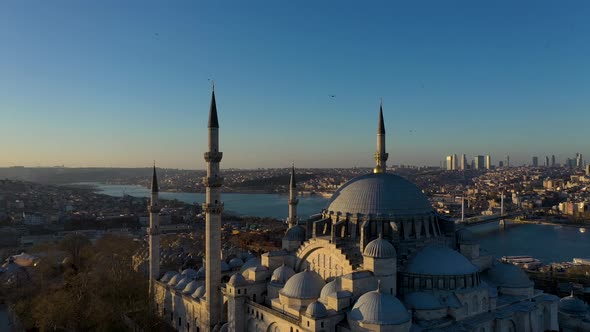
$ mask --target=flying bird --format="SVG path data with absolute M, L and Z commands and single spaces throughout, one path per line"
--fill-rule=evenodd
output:
M 329 97 L 334 98 L 337 96 L 335 95 L 329 95 Z

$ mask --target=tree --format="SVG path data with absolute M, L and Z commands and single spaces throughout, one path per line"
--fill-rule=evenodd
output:
M 82 265 L 82 256 L 83 250 L 91 245 L 90 241 L 85 235 L 81 233 L 75 232 L 67 235 L 60 241 L 59 246 L 65 252 L 71 257 L 75 270 L 81 269 Z

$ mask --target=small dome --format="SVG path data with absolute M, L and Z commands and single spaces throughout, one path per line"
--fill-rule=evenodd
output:
M 387 240 L 382 238 L 381 233 L 378 238 L 368 243 L 364 250 L 363 256 L 375 258 L 396 258 L 396 251 L 393 245 Z
M 195 279 L 197 276 L 197 271 L 193 269 L 189 268 L 184 270 L 181 273 L 182 275 L 187 277 L 191 279 Z
M 287 230 L 285 234 L 284 239 L 290 241 L 297 241 L 304 242 L 306 237 L 305 233 L 305 229 L 303 226 L 299 225 L 295 225 Z
M 327 303 L 328 301 L 328 296 L 329 296 L 341 290 L 341 279 L 338 277 L 333 280 L 327 283 L 322 289 L 320 293 L 320 299 L 323 303 Z
M 289 278 L 291 278 L 294 274 L 295 276 L 295 272 L 291 267 L 284 265 L 280 267 L 279 267 L 273 271 L 271 279 L 271 281 L 277 283 L 281 284 L 285 284 Z
M 237 268 L 239 268 L 244 265 L 244 263 L 241 259 L 236 257 L 237 258 L 234 258 L 229 261 L 229 265 L 232 269 Z
M 231 270 L 231 268 L 225 261 L 221 261 L 221 270 L 222 272 L 226 272 Z
M 191 281 L 191 279 L 186 277 L 184 277 L 173 287 L 178 290 L 183 290 L 187 284 Z
M 241 266 L 240 271 L 241 273 L 245 271 L 247 269 L 254 266 L 258 266 L 261 265 L 261 259 L 258 257 L 254 257 L 256 258 L 252 258 L 247 261 Z
M 581 300 L 572 295 L 560 299 L 559 304 L 559 311 L 565 312 L 565 313 L 582 315 L 586 314 L 588 310 L 588 306 Z
M 172 277 L 178 274 L 178 272 L 174 271 L 168 271 L 161 277 L 160 281 L 164 283 L 168 283 Z
M 178 273 L 171 277 L 168 283 L 169 286 L 176 286 L 176 284 L 180 282 L 184 277 L 180 274 L 179 275 Z
M 287 297 L 301 299 L 316 299 L 319 297 L 321 290 L 324 286 L 325 282 L 320 275 L 313 271 L 307 270 L 296 274 L 289 279 L 280 293 Z
M 333 195 L 326 209 L 327 211 L 355 214 L 359 213 L 363 215 L 404 216 L 420 216 L 433 214 L 433 209 L 425 194 L 413 183 L 397 175 L 390 173 L 374 173 L 370 174 L 362 175 L 352 179 L 340 187 Z
M 313 301 L 315 302 L 310 303 L 307 308 L 306 311 L 306 315 L 313 318 L 321 318 L 326 317 L 328 313 L 326 307 L 321 303 L 317 301 Z
M 533 284 L 528 277 L 524 271 L 519 267 L 509 263 L 498 262 L 487 271 L 487 277 L 491 283 L 495 285 L 495 286 L 513 288 L 519 288 L 532 287 Z
M 194 280 L 193 280 L 186 284 L 186 285 L 182 291 L 182 293 L 191 295 L 197 288 L 203 284 L 204 283 Z
M 369 324 L 382 325 L 397 325 L 405 323 L 409 321 L 411 317 L 404 305 L 394 296 L 374 290 L 366 293 L 359 297 L 349 314 L 349 318 L 353 320 Z
M 475 239 L 473 232 L 466 228 L 462 228 L 456 231 L 456 237 L 457 243 L 462 244 L 471 244 L 476 242 Z
M 232 275 L 228 282 L 228 285 L 235 287 L 243 286 L 243 285 L 247 284 L 247 282 L 243 275 L 241 273 L 237 273 L 233 275 Z
M 406 305 L 409 309 L 426 310 L 432 310 L 441 309 L 445 307 L 437 297 L 430 293 L 420 292 L 415 292 L 404 295 L 404 301 Z
M 192 297 L 196 299 L 198 298 L 200 299 L 204 298 L 206 293 L 205 287 L 204 285 L 200 285 L 191 296 Z
M 475 273 L 479 271 L 478 267 L 473 264 L 463 255 L 447 247 L 436 245 L 431 245 L 423 248 L 411 259 L 407 267 L 407 272 L 422 275 L 433 275 L 437 276 L 444 275 L 463 275 Z

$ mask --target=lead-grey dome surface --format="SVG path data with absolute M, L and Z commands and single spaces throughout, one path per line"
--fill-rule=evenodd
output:
M 327 206 L 326 210 L 336 212 L 367 215 L 402 216 L 411 216 L 428 215 L 433 213 L 433 209 L 427 198 L 418 187 L 409 181 L 397 175 L 390 173 L 373 173 L 371 174 L 362 175 L 352 179 L 343 185 L 334 193 Z
M 300 225 L 295 225 L 287 230 L 285 234 L 285 239 L 291 241 L 297 241 L 304 242 L 306 236 L 304 227 Z
M 285 265 L 283 265 L 274 270 L 271 279 L 272 282 L 275 282 L 281 284 L 285 284 L 288 280 L 290 278 L 294 275 L 295 275 L 295 271 L 290 267 Z
M 411 319 L 410 315 L 405 307 L 395 296 L 380 292 L 376 290 L 368 292 L 359 297 L 349 314 L 349 318 L 353 320 L 365 323 L 379 325 L 397 325 L 405 323 Z
M 422 275 L 463 275 L 476 273 L 480 270 L 464 256 L 458 252 L 447 247 L 439 245 L 431 245 L 425 247 L 418 251 L 414 257 L 410 261 L 406 270 L 407 272 Z
M 488 270 L 486 276 L 489 281 L 496 286 L 512 288 L 521 288 L 532 287 L 533 283 L 528 277 L 524 271 L 519 267 L 509 263 L 498 262 Z
M 363 252 L 363 256 L 377 258 L 393 258 L 397 256 L 396 251 L 394 247 L 388 240 L 384 239 L 380 235 L 378 238 L 368 243 Z
M 306 310 L 306 314 L 311 317 L 314 318 L 321 318 L 326 317 L 328 313 L 326 307 L 321 303 L 317 301 L 315 301 L 308 305 L 308 306 Z
M 296 274 L 289 279 L 287 281 L 284 287 L 280 292 L 287 297 L 299 299 L 315 299 L 319 298 L 320 293 L 325 284 L 325 282 L 319 274 L 313 271 L 307 270 Z
M 560 299 L 558 307 L 560 311 L 573 314 L 585 314 L 588 310 L 587 305 L 581 300 L 577 298 L 572 295 Z

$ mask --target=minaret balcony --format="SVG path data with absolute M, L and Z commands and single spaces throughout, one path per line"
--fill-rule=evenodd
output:
M 290 199 L 288 202 L 289 205 L 297 205 L 299 201 L 299 199 L 295 199 L 297 198 L 293 199 Z
M 216 203 L 218 204 L 210 203 L 203 203 L 202 208 L 205 213 L 217 214 L 221 214 L 223 212 L 224 208 L 224 204 L 222 203 Z
M 224 178 L 222 177 L 204 177 L 203 179 L 203 183 L 205 187 L 211 187 L 209 188 L 219 187 L 222 185 Z
M 221 152 L 213 152 L 209 151 L 204 153 L 204 158 L 206 162 L 220 162 L 222 159 L 223 153 Z

